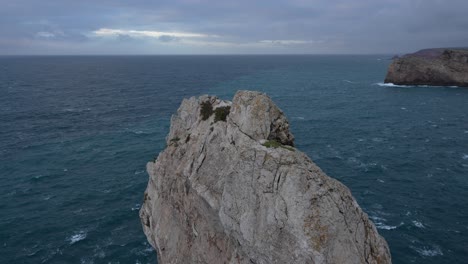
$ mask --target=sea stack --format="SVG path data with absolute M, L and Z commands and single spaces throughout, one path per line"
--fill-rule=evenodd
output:
M 395 58 L 389 67 L 384 83 L 391 83 L 401 85 L 419 85 L 442 86 L 455 86 L 468 87 L 468 49 L 440 49 L 427 49 Z
M 359 206 L 347 187 L 326 175 L 307 155 L 294 147 L 294 137 L 289 130 L 288 121 L 283 113 L 266 94 L 250 91 L 238 91 L 231 102 L 212 96 L 184 99 L 176 114 L 172 116 L 170 131 L 166 139 L 167 146 L 154 161 L 147 164 L 149 180 L 140 214 L 143 230 L 152 246 L 157 250 L 158 263 L 243 263 L 247 264 L 290 263 L 392 263 L 387 243 L 378 233 L 374 225 Z

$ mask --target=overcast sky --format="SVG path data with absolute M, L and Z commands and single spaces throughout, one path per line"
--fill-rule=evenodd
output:
M 468 47 L 468 0 L 265 0 L 260 1 L 250 0 L 92 0 L 0 0 L 0 54 L 6 55 L 21 54 L 292 54 L 369 54 L 382 53 L 386 54 L 403 53 L 430 47 Z

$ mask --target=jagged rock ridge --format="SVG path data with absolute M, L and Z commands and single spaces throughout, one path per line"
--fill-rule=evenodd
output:
M 395 58 L 389 67 L 384 83 L 392 83 L 400 85 L 421 85 L 444 86 L 461 86 L 468 87 L 468 49 L 428 49 L 419 51 L 415 53 Z
M 265 94 L 248 91 L 238 91 L 232 103 L 210 96 L 194 97 L 183 101 L 176 115 L 172 116 L 170 132 L 167 137 L 167 147 L 155 161 L 147 163 L 147 170 L 150 176 L 140 215 L 144 231 L 150 243 L 157 251 L 159 263 L 353 263 L 391 263 L 388 246 L 366 214 L 360 208 L 348 189 L 342 184 L 326 175 L 305 154 L 294 148 L 294 136 L 290 133 L 288 122 L 284 114 Z

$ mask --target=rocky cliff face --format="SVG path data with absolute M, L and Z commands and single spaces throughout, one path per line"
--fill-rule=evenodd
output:
M 396 58 L 389 67 L 387 75 L 385 79 L 385 83 L 392 83 L 402 85 L 422 85 L 445 86 L 463 86 L 468 87 L 468 49 L 428 49 L 419 51 L 413 54 L 406 55 L 400 58 Z
M 265 94 L 247 91 L 239 91 L 231 102 L 208 96 L 184 100 L 172 120 L 166 148 L 155 161 L 147 163 L 147 170 L 150 176 L 140 215 L 144 231 L 150 243 L 157 251 L 159 263 L 323 263 L 391 263 L 388 246 L 366 214 L 360 208 L 348 189 L 342 184 L 326 175 L 303 153 L 294 147 L 294 136 L 290 133 L 288 122 L 283 113 Z

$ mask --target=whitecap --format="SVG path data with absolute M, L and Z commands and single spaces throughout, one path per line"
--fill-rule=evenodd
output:
M 296 116 L 298 117 L 294 117 L 295 119 L 304 120 L 305 118 L 301 116 Z
M 383 218 L 378 216 L 372 215 L 368 217 L 370 218 L 374 221 L 377 222 L 381 221 L 385 221 L 387 220 Z
M 133 211 L 138 210 L 142 207 L 141 206 L 140 204 L 135 204 L 135 206 L 130 209 Z
M 376 224 L 376 227 L 379 229 L 388 230 L 392 230 L 397 228 L 397 226 L 392 226 L 381 224 Z
M 412 248 L 422 256 L 427 257 L 429 257 L 442 256 L 443 254 L 442 250 L 437 246 L 430 248 L 432 247 L 425 247 L 427 246 L 420 248 L 414 247 L 410 247 Z
M 141 174 L 145 172 L 144 170 L 139 170 L 141 171 L 135 171 L 134 174 L 135 175 Z
M 74 234 L 68 238 L 67 237 L 67 241 L 70 241 L 70 245 L 74 244 L 80 241 L 85 239 L 87 236 L 87 232 L 82 230 L 80 231 L 74 233 L 76 234 Z
M 381 183 L 385 183 L 385 181 L 380 179 L 377 179 L 377 181 Z
M 402 110 L 407 110 L 407 108 L 403 107 L 399 108 Z
M 425 227 L 421 222 L 414 220 L 412 222 L 414 226 L 418 227 L 419 228 L 425 228 Z
M 91 108 L 66 108 L 62 110 L 65 112 L 74 112 L 78 113 L 86 111 L 91 111 Z
M 398 225 L 390 225 L 386 224 L 386 219 L 380 216 L 373 215 L 369 215 L 369 217 L 374 223 L 377 229 L 388 230 L 393 230 L 403 225 L 405 224 L 402 222 Z
M 349 83 L 354 84 L 355 82 L 348 80 L 343 80 L 343 82 L 345 82 Z
M 149 244 L 145 243 L 142 245 L 144 245 L 144 249 L 140 250 L 137 253 L 136 251 L 136 255 L 143 256 L 147 256 L 153 253 L 154 251 L 154 250 Z
M 378 82 L 380 83 L 374 83 L 374 85 L 377 85 L 383 87 L 437 87 L 454 88 L 461 88 L 458 86 L 447 86 L 429 85 L 399 85 L 392 83 L 384 83 Z
M 391 83 L 376 83 L 373 85 L 377 85 L 383 87 L 410 87 L 412 86 L 402 85 L 398 85 Z
M 462 158 L 466 160 L 468 159 L 468 154 L 463 154 Z

